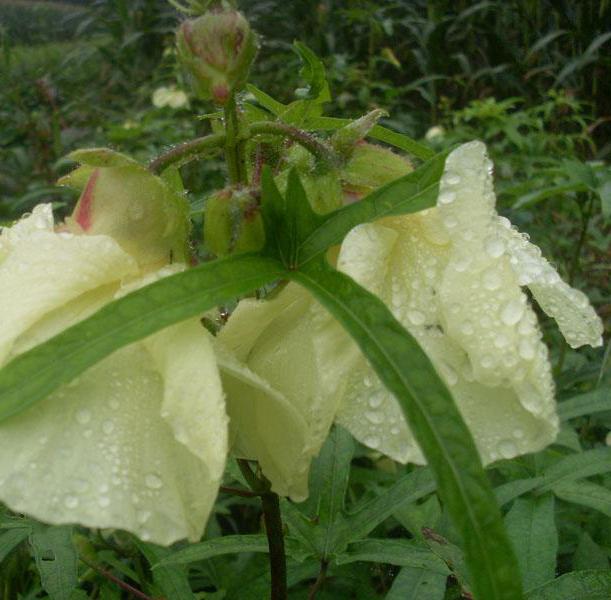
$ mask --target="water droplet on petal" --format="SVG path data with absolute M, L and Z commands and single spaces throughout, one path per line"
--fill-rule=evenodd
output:
M 498 451 L 501 457 L 508 459 L 514 457 L 518 452 L 517 446 L 514 441 L 509 439 L 505 439 L 500 441 L 498 445 Z
M 495 237 L 491 237 L 486 241 L 485 246 L 485 250 L 490 257 L 495 258 L 502 256 L 505 250 L 505 246 L 504 242 L 500 239 Z
M 456 196 L 455 192 L 447 191 L 440 194 L 438 200 L 439 203 L 445 205 L 450 204 L 455 201 Z
M 448 173 L 444 178 L 444 183 L 446 183 L 449 185 L 455 185 L 459 184 L 461 180 L 460 178 L 461 177 L 456 174 L 452 173 Z
M 367 411 L 365 414 L 366 418 L 373 424 L 380 424 L 382 423 L 384 419 L 383 415 L 379 412 L 373 411 Z
M 377 392 L 370 397 L 368 403 L 371 408 L 377 408 L 382 404 L 384 397 L 384 393 L 382 392 Z
M 515 325 L 520 321 L 525 311 L 525 304 L 522 298 L 516 298 L 507 302 L 504 306 L 501 312 L 501 319 L 504 324 L 509 325 Z
M 86 424 L 90 421 L 91 417 L 91 412 L 87 409 L 79 409 L 75 414 L 75 418 L 78 423 L 82 425 Z
M 425 315 L 421 312 L 417 310 L 410 310 L 407 312 L 407 316 L 410 322 L 415 325 L 422 325 L 425 321 Z
M 98 504 L 101 508 L 105 508 L 109 506 L 110 504 L 110 499 L 106 496 L 102 496 L 98 498 Z
M 109 420 L 107 420 L 103 422 L 102 427 L 103 432 L 108 435 L 109 434 L 113 432 L 115 427 L 113 421 Z
M 67 495 L 64 500 L 64 504 L 68 509 L 72 509 L 77 507 L 79 502 L 77 497 L 72 495 Z
M 145 485 L 150 489 L 160 489 L 163 485 L 161 478 L 155 474 L 150 473 L 145 476 Z
M 376 436 L 370 435 L 372 436 L 367 436 L 364 441 L 365 445 L 369 446 L 370 448 L 375 449 L 379 447 L 380 443 L 380 439 Z

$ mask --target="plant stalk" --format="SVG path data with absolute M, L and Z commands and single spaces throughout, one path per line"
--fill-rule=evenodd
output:
M 239 121 L 235 95 L 232 94 L 224 109 L 225 137 L 225 155 L 229 178 L 231 184 L 246 184 L 247 180 L 245 164 L 243 143 L 240 138 Z
M 152 172 L 156 174 L 175 164 L 183 164 L 197 158 L 203 154 L 215 149 L 220 148 L 225 144 L 225 133 L 218 133 L 202 137 L 186 142 L 177 145 L 170 150 L 160 155 L 150 162 L 148 169 Z
M 270 600 L 288 600 L 287 572 L 286 567 L 286 557 L 284 543 L 284 536 L 279 499 L 278 495 L 271 491 L 271 484 L 261 473 L 254 473 L 248 461 L 244 459 L 237 459 L 238 465 L 247 482 L 255 493 L 261 496 L 262 509 L 268 543 L 271 580 L 271 591 Z

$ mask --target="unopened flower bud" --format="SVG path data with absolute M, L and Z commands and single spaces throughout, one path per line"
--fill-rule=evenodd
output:
M 81 189 L 81 195 L 72 215 L 66 221 L 66 227 L 73 233 L 110 236 L 127 252 L 137 260 L 143 270 L 155 269 L 174 261 L 185 262 L 187 253 L 187 240 L 189 228 L 187 200 L 172 189 L 160 178 L 153 175 L 144 167 L 126 156 L 107 149 L 90 149 L 73 152 L 71 157 L 83 165 L 62 179 L 58 183 Z
M 198 19 L 184 21 L 177 33 L 177 42 L 179 55 L 183 63 L 192 76 L 196 92 L 204 99 L 212 99 L 216 104 L 224 105 L 233 93 L 241 88 L 245 83 L 250 66 L 255 56 L 257 48 L 256 36 L 251 30 L 248 22 L 242 13 L 235 10 L 226 10 L 218 8 L 209 11 Z
M 358 200 L 381 186 L 407 174 L 414 169 L 411 164 L 405 157 L 396 154 L 388 148 L 364 142 L 360 142 L 355 147 L 349 160 L 341 171 L 342 182 L 344 191 L 350 200 Z
M 389 115 L 384 109 L 375 109 L 358 119 L 339 129 L 331 138 L 331 142 L 335 150 L 344 156 L 349 157 L 352 153 L 357 143 L 364 139 L 377 123 L 380 118 Z
M 204 225 L 204 241 L 208 249 L 219 258 L 231 254 L 260 250 L 265 240 L 263 223 L 258 199 L 252 190 L 244 188 L 226 188 L 212 194 L 206 201 Z

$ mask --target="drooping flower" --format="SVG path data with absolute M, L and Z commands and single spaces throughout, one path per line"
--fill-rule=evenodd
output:
M 448 157 L 436 207 L 420 213 L 359 225 L 348 234 L 341 247 L 336 266 L 383 300 L 422 347 L 451 392 L 470 429 L 485 463 L 543 449 L 555 439 L 558 429 L 550 364 L 534 312 L 523 289 L 526 285 L 542 309 L 556 320 L 570 346 L 600 345 L 603 326 L 584 295 L 563 282 L 538 249 L 496 212 L 491 163 L 481 142 L 462 145 Z M 310 460 L 317 453 L 333 420 L 348 428 L 362 443 L 399 461 L 419 463 L 425 461 L 398 404 L 339 325 L 304 291 L 292 283 L 270 300 L 242 300 L 216 342 L 228 347 L 272 388 L 264 399 L 253 397 L 249 422 L 234 418 L 237 397 L 246 395 L 248 384 L 223 374 L 238 453 L 258 459 L 277 492 L 299 499 L 307 493 L 307 473 Z M 290 452 L 279 452 L 288 438 L 293 440 Z
M 199 539 L 213 505 L 224 469 L 227 450 L 227 419 L 217 365 L 209 335 L 196 318 L 171 327 L 116 352 L 29 409 L 0 423 L 0 500 L 13 509 L 50 523 L 78 523 L 91 527 L 124 529 L 163 545 L 182 538 Z M 125 157 L 106 151 L 89 151 L 78 156 L 86 164 L 71 175 L 69 182 L 84 189 L 73 216 L 56 228 L 50 205 L 38 205 L 29 216 L 0 232 L 0 365 L 89 315 L 108 302 L 157 279 L 184 269 L 185 252 L 187 228 L 184 200 L 159 179 Z

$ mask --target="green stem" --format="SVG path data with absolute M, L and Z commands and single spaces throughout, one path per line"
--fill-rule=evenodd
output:
M 284 536 L 279 499 L 278 495 L 271 491 L 271 483 L 261 474 L 255 474 L 247 460 L 237 459 L 238 465 L 247 482 L 255 493 L 261 496 L 262 509 L 268 543 L 271 580 L 271 600 L 288 600 L 286 557 L 284 545 Z
M 281 136 L 291 140 L 301 145 L 312 154 L 320 161 L 329 168 L 337 166 L 341 163 L 341 158 L 329 145 L 318 139 L 310 133 L 290 125 L 281 122 L 273 121 L 260 121 L 252 124 L 249 128 L 249 132 L 251 136 L 258 135 L 268 135 Z
M 225 133 L 217 133 L 185 142 L 174 147 L 169 151 L 156 157 L 149 165 L 149 170 L 154 173 L 159 173 L 168 167 L 175 164 L 183 164 L 197 158 L 208 151 L 222 147 L 225 143 Z
M 270 135 L 284 137 L 298 143 L 315 156 L 320 162 L 329 167 L 339 166 L 341 159 L 329 145 L 318 139 L 310 133 L 280 122 L 263 121 L 253 123 L 248 127 L 247 135 L 240 135 L 237 141 L 239 151 L 243 156 L 242 148 L 245 140 L 256 135 Z M 173 164 L 181 165 L 199 158 L 211 150 L 227 147 L 227 136 L 224 132 L 199 138 L 177 145 L 169 151 L 160 155 L 149 164 L 149 170 L 155 173 L 159 173 Z
M 239 121 L 235 96 L 232 95 L 224 108 L 224 117 L 226 138 L 225 141 L 225 154 L 230 183 L 235 184 L 246 184 L 246 172 L 243 151 L 243 144 L 240 138 Z

